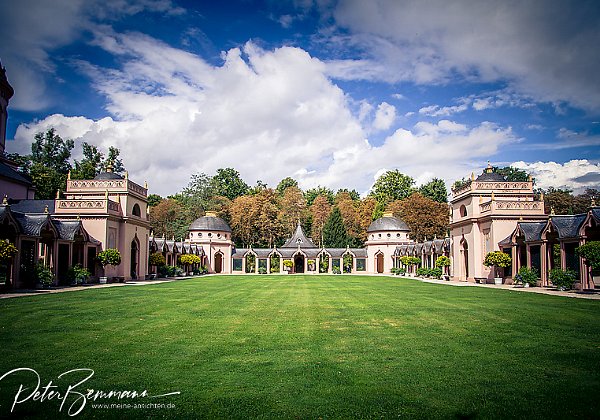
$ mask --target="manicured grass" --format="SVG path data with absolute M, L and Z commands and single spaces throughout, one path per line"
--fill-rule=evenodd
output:
M 415 417 L 549 418 L 596 417 L 600 411 L 600 302 L 489 289 L 436 285 L 398 278 L 346 276 L 297 276 L 215 276 L 150 286 L 112 288 L 0 300 L 0 373 L 19 367 L 31 367 L 40 373 L 44 386 L 50 379 L 66 388 L 67 382 L 55 379 L 60 373 L 76 368 L 93 368 L 96 374 L 82 387 L 105 390 L 147 390 L 152 394 L 182 391 L 178 396 L 136 401 L 140 403 L 175 403 L 175 409 L 94 409 L 90 401 L 79 418 L 200 418 L 359 418 Z M 39 402 L 28 402 L 16 406 L 15 415 L 56 418 L 60 401 Z M 13 375 L 0 381 L 0 416 L 7 416 L 18 385 L 26 377 Z

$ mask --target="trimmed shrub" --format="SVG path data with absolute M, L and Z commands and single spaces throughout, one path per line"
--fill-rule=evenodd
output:
M 163 254 L 158 252 L 157 252 L 150 254 L 149 261 L 149 265 L 154 266 L 162 266 L 166 265 L 166 260 Z
M 483 264 L 488 267 L 492 266 L 496 268 L 494 274 L 497 278 L 498 276 L 497 267 L 505 268 L 511 265 L 512 261 L 511 257 L 507 254 L 501 251 L 494 251 L 488 253 L 485 257 Z
M 36 264 L 35 269 L 36 278 L 39 283 L 46 287 L 52 285 L 54 281 L 54 275 L 49 267 L 45 266 L 42 262 Z
M 107 265 L 118 266 L 121 262 L 121 256 L 120 252 L 116 249 L 110 248 L 100 252 L 97 256 L 97 261 L 104 267 Z
M 514 278 L 515 283 L 529 284 L 531 286 L 536 286 L 539 276 L 537 269 L 533 268 L 522 267 Z
M 88 281 L 91 274 L 86 268 L 83 268 L 81 264 L 77 264 L 76 266 L 70 267 L 67 273 L 67 277 L 70 281 L 71 284 L 75 285 L 86 284 Z
M 553 285 L 562 290 L 567 290 L 572 288 L 577 279 L 577 272 L 570 269 L 564 270 L 556 268 L 558 269 L 552 269 L 549 274 L 549 278 Z
M 591 267 L 595 271 L 600 271 L 600 241 L 591 241 L 577 248 L 576 247 L 576 252 L 580 257 L 584 259 L 585 264 Z
M 17 253 L 18 251 L 15 245 L 14 245 L 7 240 L 0 240 L 0 261 L 3 262 L 7 261 Z

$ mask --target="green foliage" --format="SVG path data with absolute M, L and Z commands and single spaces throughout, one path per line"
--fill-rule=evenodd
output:
M 44 286 L 49 286 L 53 284 L 55 277 L 50 268 L 43 264 L 44 263 L 38 262 L 35 267 L 35 273 L 37 281 Z
M 352 271 L 353 265 L 353 256 L 349 254 L 345 254 L 343 257 L 343 266 L 344 272 L 349 273 L 353 272 Z
M 398 267 L 394 267 L 390 270 L 391 274 L 398 275 L 405 275 L 406 273 L 406 269 Z
M 455 191 L 456 190 L 458 190 L 470 184 L 471 182 L 471 180 L 470 179 L 466 179 L 463 177 L 462 179 L 458 180 L 455 181 L 452 185 L 451 189 Z
M 56 196 L 56 191 L 65 189 L 66 183 L 67 175 L 72 166 L 69 161 L 74 144 L 73 140 L 63 140 L 56 132 L 54 128 L 50 128 L 46 133 L 37 133 L 34 138 L 31 148 L 29 174 L 36 189 L 36 199 L 52 199 Z
M 325 255 L 320 256 L 319 271 L 321 273 L 327 273 L 329 268 L 329 257 Z
M 337 268 L 333 268 L 332 271 L 333 274 L 341 274 L 341 270 L 340 269 L 336 267 Z
M 527 182 L 529 179 L 529 175 L 526 171 L 509 166 L 508 167 L 494 168 L 494 172 L 504 176 L 507 181 L 518 182 Z
M 76 264 L 75 266 L 69 268 L 67 273 L 67 277 L 70 281 L 71 284 L 76 285 L 86 284 L 88 281 L 90 276 L 90 272 L 80 264 Z
M 577 280 L 577 272 L 570 269 L 564 270 L 556 268 L 558 269 L 552 269 L 549 274 L 549 278 L 553 285 L 560 289 L 571 289 L 573 285 Z
M 154 252 L 156 253 L 152 253 L 149 257 L 149 265 L 154 266 L 162 266 L 166 265 L 166 260 L 163 254 L 159 252 Z
M 0 240 L 0 262 L 5 262 L 7 261 L 15 255 L 18 251 L 15 245 L 11 243 L 7 240 Z
M 283 261 L 283 267 L 289 270 L 290 269 L 294 266 L 292 265 L 294 265 L 292 260 L 287 259 Z
M 216 193 L 229 199 L 229 200 L 233 200 L 238 197 L 246 194 L 250 188 L 242 179 L 238 171 L 232 168 L 220 168 L 211 180 L 211 186 Z
M 107 265 L 118 266 L 121 262 L 121 255 L 118 249 L 110 248 L 100 252 L 97 256 L 97 261 L 104 267 Z
M 84 142 L 82 143 L 83 155 L 84 157 L 81 161 L 75 160 L 73 169 L 71 172 L 71 179 L 93 179 L 101 170 L 101 166 L 103 155 L 96 146 Z
M 537 269 L 525 267 L 521 267 L 518 273 L 514 278 L 515 283 L 529 284 L 531 286 L 536 286 L 539 276 Z
M 440 203 L 447 203 L 447 199 L 448 193 L 445 183 L 442 179 L 434 178 L 429 182 L 419 187 L 419 191 L 423 196 Z
M 336 206 L 331 213 L 326 222 L 323 228 L 323 242 L 325 247 L 336 248 L 343 248 L 347 246 L 348 242 L 347 232 L 344 223 L 341 213 L 338 207 Z
M 451 261 L 449 257 L 445 256 L 442 255 L 437 258 L 435 262 L 435 267 L 444 268 L 444 267 L 448 267 L 451 265 Z
M 276 255 L 275 255 L 271 257 L 271 265 L 270 267 L 271 273 L 279 273 L 280 269 L 280 257 Z
M 105 171 L 111 165 L 113 172 L 119 174 L 125 171 L 122 161 L 119 157 L 120 153 L 120 149 L 110 146 L 106 159 L 102 162 L 101 167 L 101 171 Z
M 276 188 L 276 192 L 277 192 L 279 196 L 283 196 L 283 195 L 285 191 L 288 187 L 298 187 L 298 182 L 294 179 L 290 177 L 286 177 L 280 181 Z
M 187 266 L 201 263 L 201 258 L 198 256 L 194 254 L 184 254 L 179 256 L 179 260 L 182 265 Z
M 580 257 L 584 259 L 585 264 L 591 267 L 595 271 L 600 270 L 600 241 L 591 241 L 577 248 L 576 247 L 576 252 Z
M 163 200 L 163 199 L 160 195 L 154 194 L 149 194 L 147 198 L 148 202 L 148 204 L 150 207 L 154 207 L 155 206 Z
M 375 183 L 370 194 L 379 202 L 386 204 L 392 201 L 405 199 L 414 191 L 413 187 L 415 183 L 414 179 L 407 175 L 402 174 L 397 169 L 392 171 L 387 171 L 378 178 Z
M 260 274 L 267 274 L 267 268 L 265 267 L 259 267 L 258 272 Z
M 400 261 L 403 265 L 407 267 L 410 266 L 417 265 L 421 264 L 421 259 L 417 257 L 413 256 L 402 256 L 401 258 L 400 256 Z
M 254 254 L 247 254 L 245 258 L 246 266 L 246 273 L 253 273 L 255 272 L 256 264 L 256 258 Z
M 382 217 L 385 211 L 385 204 L 381 202 L 377 201 L 372 213 L 372 220 L 376 220 Z
M 442 275 L 442 270 L 440 267 L 437 267 L 430 269 L 430 276 L 434 278 L 440 279 Z
M 306 200 L 308 206 L 311 206 L 316 198 L 320 195 L 326 197 L 330 205 L 334 205 L 334 194 L 332 190 L 324 187 L 319 186 L 308 190 L 304 193 Z
M 353 201 L 360 201 L 360 194 L 354 189 L 350 190 L 346 188 L 342 188 L 344 189 L 338 189 L 335 196 L 336 196 L 336 199 L 340 194 L 347 193 Z
M 489 267 L 491 266 L 504 268 L 510 266 L 512 261 L 511 257 L 507 254 L 501 251 L 492 251 L 487 254 L 483 262 L 484 265 Z

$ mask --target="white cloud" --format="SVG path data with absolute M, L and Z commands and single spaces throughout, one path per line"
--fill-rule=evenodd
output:
M 600 76 L 596 70 L 600 57 L 600 28 L 597 4 L 585 9 L 576 4 L 557 0 L 511 3 L 492 1 L 455 1 L 450 4 L 437 2 L 380 0 L 342 0 L 334 5 L 333 14 L 336 24 L 344 30 L 339 33 L 348 34 L 326 40 L 339 48 L 350 52 L 360 47 L 363 57 L 349 56 L 349 60 L 339 59 L 331 63 L 332 75 L 342 78 L 443 84 L 458 75 L 469 81 L 482 82 L 504 81 L 518 92 L 532 96 L 535 100 L 554 103 L 567 101 L 576 106 L 596 112 L 600 111 Z M 478 107 L 486 106 L 483 100 L 476 103 Z
M 4 8 L 10 8 L 10 14 L 5 9 L 0 15 L 0 56 L 7 71 L 10 82 L 18 93 L 11 101 L 11 108 L 28 111 L 36 111 L 49 107 L 54 101 L 52 93 L 48 91 L 49 80 L 61 82 L 56 72 L 55 60 L 61 59 L 53 56 L 53 51 L 73 42 L 85 31 L 96 26 L 93 22 L 99 19 L 117 20 L 122 17 L 136 14 L 145 11 L 176 15 L 184 13 L 184 9 L 173 6 L 170 0 L 135 0 L 126 2 L 121 0 L 55 0 L 50 2 L 34 0 L 20 0 L 7 3 Z
M 373 128 L 376 130 L 386 130 L 390 128 L 394 121 L 396 117 L 396 108 L 392 105 L 385 102 L 382 102 L 378 107 L 375 115 L 375 119 L 373 123 Z
M 521 161 L 512 163 L 511 166 L 524 170 L 532 175 L 536 181 L 536 187 L 547 189 L 548 187 L 563 188 L 568 188 L 573 190 L 575 194 L 579 194 L 587 188 L 598 188 L 600 181 L 600 163 L 593 163 L 585 159 L 568 161 L 563 164 L 555 162 L 540 162 L 528 163 Z
M 449 106 L 441 107 L 438 105 L 432 105 L 419 109 L 419 114 L 427 116 L 437 117 L 442 116 L 449 116 L 458 113 L 463 112 L 467 110 L 469 101 L 464 99 L 462 99 L 460 104 L 455 106 Z
M 326 64 L 299 48 L 285 47 L 265 51 L 252 43 L 223 52 L 223 65 L 214 67 L 195 55 L 169 46 L 150 37 L 136 33 L 118 34 L 104 28 L 96 28 L 94 42 L 113 55 L 118 68 L 100 68 L 85 62 L 78 62 L 78 68 L 90 76 L 94 87 L 106 98 L 111 116 L 99 120 L 55 114 L 40 121 L 18 127 L 14 142 L 9 142 L 9 149 L 28 152 L 34 134 L 54 125 L 62 136 L 95 144 L 105 149 L 112 145 L 120 149 L 131 178 L 137 182 L 149 181 L 151 192 L 163 195 L 175 193 L 187 184 L 191 175 L 198 172 L 213 173 L 220 167 L 235 167 L 249 184 L 260 178 L 272 186 L 285 176 L 296 176 L 303 188 L 326 185 L 332 188 L 349 187 L 364 192 L 372 185 L 373 176 L 383 168 L 396 168 L 414 177 L 421 177 L 426 172 L 450 182 L 463 176 L 471 161 L 484 161 L 497 152 L 500 146 L 517 140 L 510 129 L 488 122 L 469 126 L 445 119 L 436 123 L 420 122 L 410 129 L 398 128 L 378 146 L 373 146 L 366 137 L 372 122 L 367 116 L 373 109 L 367 102 L 359 103 L 365 121 L 360 120 L 361 112 L 354 112 L 357 104 L 327 77 Z M 381 102 L 374 118 L 378 127 L 390 128 L 395 116 L 395 107 Z

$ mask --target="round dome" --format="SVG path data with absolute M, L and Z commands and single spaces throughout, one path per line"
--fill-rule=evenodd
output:
M 212 215 L 210 216 L 204 216 L 197 219 L 190 225 L 189 230 L 219 231 L 224 232 L 232 232 L 232 231 L 228 224 L 221 218 Z
M 116 173 L 112 172 L 103 172 L 99 174 L 93 179 L 98 180 L 104 180 L 119 179 L 123 179 L 123 177 Z
M 366 232 L 387 231 L 402 231 L 409 232 L 410 229 L 406 223 L 402 220 L 398 218 L 391 216 L 384 216 L 372 222 L 368 228 Z

